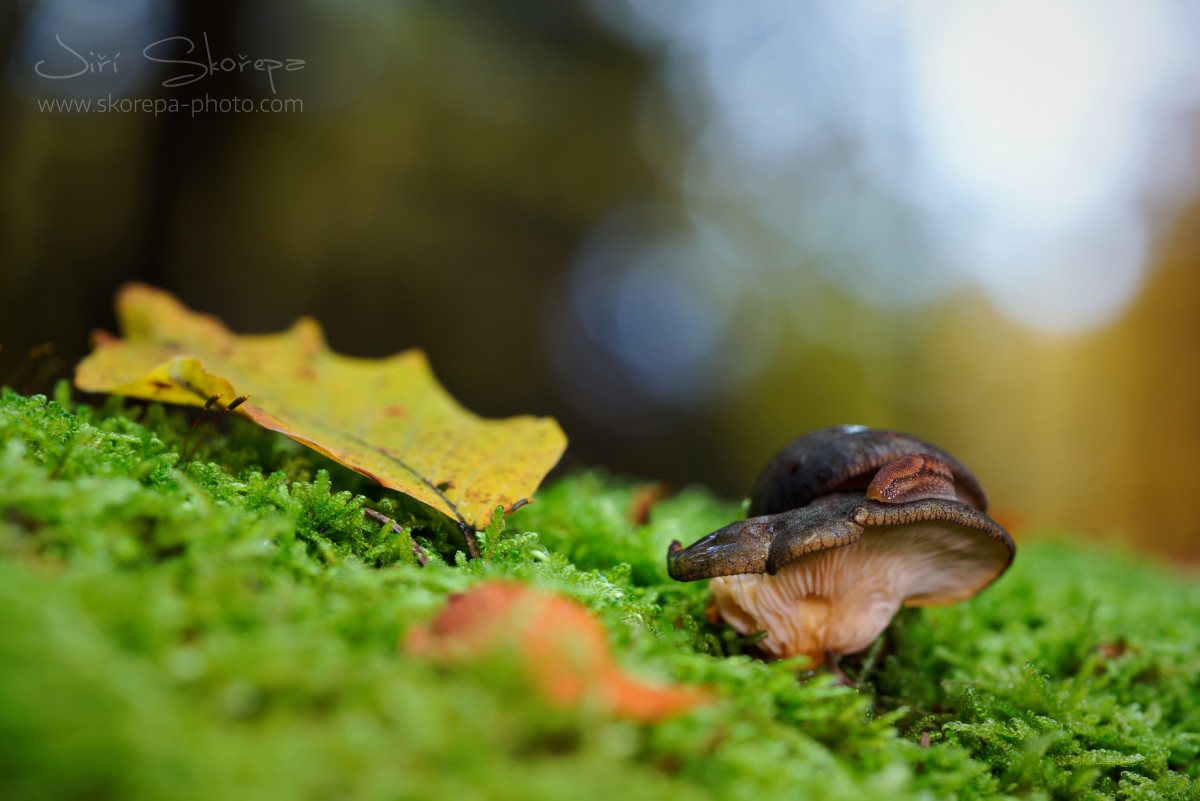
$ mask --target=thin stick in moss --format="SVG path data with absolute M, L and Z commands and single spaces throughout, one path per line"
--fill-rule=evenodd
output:
M 463 534 L 468 559 L 477 559 L 481 557 L 481 552 L 478 544 L 477 535 L 477 530 L 463 519 L 459 519 L 457 522 Z
M 175 466 L 178 467 L 182 464 L 187 453 L 190 440 L 193 433 L 203 416 L 215 403 L 219 401 L 221 394 L 218 393 L 208 398 L 203 408 L 194 420 L 190 428 L 183 444 L 179 458 Z
M 364 511 L 366 515 L 377 522 L 384 523 L 389 525 L 393 534 L 409 536 L 413 553 L 420 567 L 424 567 L 428 564 L 429 558 L 428 556 L 412 536 L 411 533 L 390 518 L 375 510 L 367 508 Z
M 192 457 L 196 454 L 203 442 L 211 431 L 216 423 L 222 417 L 228 412 L 234 410 L 248 399 L 249 395 L 242 395 L 236 399 L 230 404 L 222 409 L 210 422 L 201 436 L 198 441 L 192 452 Z

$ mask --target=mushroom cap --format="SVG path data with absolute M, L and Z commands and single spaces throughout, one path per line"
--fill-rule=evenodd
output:
M 1003 573 L 1015 556 L 1015 544 L 1007 532 L 983 512 L 962 503 L 935 497 L 903 503 L 883 503 L 855 493 L 831 496 L 814 504 L 778 514 L 755 517 L 727 525 L 685 548 L 675 541 L 668 552 L 668 574 L 678 581 L 692 581 L 739 574 L 774 574 L 805 556 L 850 545 L 861 540 L 866 530 L 898 531 L 900 527 L 933 523 L 920 529 L 941 531 L 937 542 L 958 559 L 973 562 L 982 560 L 993 568 L 980 575 L 971 585 L 946 595 L 946 600 L 929 600 L 925 603 L 949 603 L 975 595 Z M 905 537 L 903 542 L 915 545 L 919 538 Z
M 985 493 L 970 471 L 947 452 L 928 442 L 908 434 L 853 425 L 840 425 L 817 430 L 801 436 L 786 445 L 773 456 L 751 488 L 749 513 L 751 517 L 775 514 L 805 506 L 821 496 L 842 491 L 866 489 L 876 471 L 899 457 L 915 452 L 929 453 L 948 465 L 953 476 L 958 501 L 985 512 L 987 504 Z

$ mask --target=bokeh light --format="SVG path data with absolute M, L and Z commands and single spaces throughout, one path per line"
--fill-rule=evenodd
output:
M 1171 93 L 1200 76 L 1192 12 L 1179 2 L 956 3 L 951 10 L 937 3 L 758 3 L 744 7 L 712 1 L 679 4 L 595 3 L 599 16 L 662 59 L 661 81 L 691 153 L 677 179 L 687 203 L 705 217 L 704 226 L 753 232 L 747 237 L 729 236 L 742 271 L 779 269 L 746 240 L 777 235 L 787 246 L 773 255 L 787 265 L 814 262 L 824 278 L 874 305 L 928 305 L 973 284 L 1012 320 L 1036 330 L 1073 334 L 1114 321 L 1141 289 L 1150 256 L 1146 200 L 1176 201 L 1195 185 L 1196 171 L 1178 115 L 1195 98 Z M 776 298 L 793 308 L 799 301 L 785 284 Z

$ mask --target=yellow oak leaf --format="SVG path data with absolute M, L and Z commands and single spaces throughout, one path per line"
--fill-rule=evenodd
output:
M 384 359 L 351 358 L 329 351 L 317 321 L 302 317 L 287 331 L 271 335 L 236 336 L 214 317 L 193 312 L 168 293 L 142 284 L 127 284 L 118 292 L 116 306 L 124 339 L 97 331 L 93 352 L 78 365 L 74 380 L 79 389 L 203 407 L 212 395 L 221 395 L 221 408 L 243 394 L 250 397 L 233 411 L 268 429 L 278 431 L 391 488 L 411 496 L 453 518 L 464 529 L 486 527 L 496 506 L 511 508 L 529 497 L 565 450 L 566 436 L 553 418 L 518 417 L 487 421 L 462 408 L 437 382 L 422 351 L 412 349 Z M 470 551 L 475 551 L 473 535 L 467 537 Z

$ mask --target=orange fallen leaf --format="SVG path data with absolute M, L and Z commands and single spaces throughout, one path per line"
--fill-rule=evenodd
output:
M 584 607 L 559 595 L 512 583 L 486 582 L 464 594 L 452 595 L 446 608 L 427 626 L 412 630 L 404 641 L 404 650 L 445 664 L 473 660 L 510 650 L 532 683 L 553 704 L 568 708 L 586 702 L 596 703 L 614 716 L 646 723 L 662 720 L 708 702 L 709 696 L 698 688 L 640 680 L 625 673 L 613 660 L 603 628 Z
M 141 284 L 128 284 L 117 294 L 117 311 L 124 339 L 97 331 L 93 352 L 77 366 L 75 381 L 79 389 L 199 406 L 218 393 L 225 404 L 245 393 L 250 398 L 234 411 L 269 429 L 279 431 L 390 488 L 405 493 L 454 518 L 465 531 L 485 527 L 496 506 L 513 507 L 531 495 L 565 449 L 566 437 L 554 419 L 527 416 L 485 421 L 459 406 L 434 378 L 424 354 L 415 348 L 385 359 L 361 359 L 338 355 L 327 348 L 319 324 L 310 318 L 300 318 L 290 330 L 275 335 L 235 336 L 216 317 L 192 312 L 170 294 Z M 468 535 L 468 549 L 477 556 L 473 535 Z

